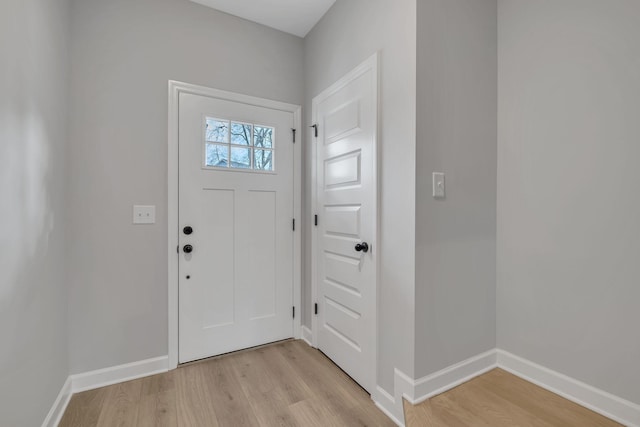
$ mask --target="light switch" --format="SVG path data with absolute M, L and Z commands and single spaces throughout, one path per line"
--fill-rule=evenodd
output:
M 151 206 L 133 205 L 133 224 L 155 224 L 155 206 Z
M 433 174 L 433 197 L 437 199 L 445 199 L 445 173 L 435 172 Z

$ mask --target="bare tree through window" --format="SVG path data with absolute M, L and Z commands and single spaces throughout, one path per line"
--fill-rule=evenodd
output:
M 274 127 L 255 125 L 211 118 L 207 118 L 205 131 L 206 143 L 206 166 L 215 167 L 274 171 Z
M 254 126 L 254 141 L 255 149 L 254 156 L 255 168 L 263 170 L 272 170 L 273 166 L 272 162 L 273 158 L 273 151 L 271 150 L 273 147 L 273 133 L 274 129 L 270 127 L 266 127 Z

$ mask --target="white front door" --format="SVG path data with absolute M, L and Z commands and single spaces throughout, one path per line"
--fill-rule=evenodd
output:
M 179 363 L 186 362 L 288 338 L 293 337 L 293 235 L 292 224 L 294 211 L 292 130 L 294 122 L 294 113 L 182 92 L 179 98 L 179 295 Z
M 377 61 L 375 56 L 314 99 L 313 112 L 318 134 L 316 140 L 316 206 L 319 217 L 316 233 L 316 291 L 318 314 L 316 326 L 318 347 L 364 388 L 371 392 L 375 384 L 376 292 L 377 211 L 376 205 Z

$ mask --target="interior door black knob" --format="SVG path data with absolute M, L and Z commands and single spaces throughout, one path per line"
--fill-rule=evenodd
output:
M 189 245 L 185 245 L 183 248 L 184 253 L 190 254 L 193 250 L 193 246 L 188 244 Z
M 366 253 L 369 251 L 369 247 L 368 243 L 364 242 L 356 244 L 355 249 L 358 252 L 362 252 Z
M 185 235 L 189 235 L 193 233 L 193 228 L 190 226 L 185 226 L 183 229 L 183 231 Z

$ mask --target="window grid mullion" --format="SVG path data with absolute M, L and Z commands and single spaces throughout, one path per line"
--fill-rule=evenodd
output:
M 255 170 L 254 148 L 255 140 L 254 142 L 255 134 L 255 126 L 253 123 L 251 126 L 251 131 L 250 152 L 250 156 L 251 170 Z
M 205 154 L 206 152 L 206 145 L 211 144 L 219 147 L 226 146 L 227 152 L 227 169 L 237 169 L 232 166 L 232 147 L 240 148 L 249 150 L 249 169 L 259 171 L 265 170 L 274 171 L 275 159 L 274 160 L 275 148 L 275 129 L 270 127 L 261 125 L 261 127 L 271 129 L 270 137 L 271 147 L 269 148 L 264 146 L 256 147 L 256 135 L 255 124 L 242 122 L 232 122 L 231 120 L 217 119 L 211 119 L 226 124 L 226 141 L 209 141 L 205 136 Z M 232 124 L 249 127 L 250 129 L 250 138 L 248 146 L 241 144 L 236 144 L 232 142 Z M 265 154 L 270 155 L 270 169 L 264 169 L 265 164 L 258 168 L 256 162 L 256 157 L 258 150 L 262 153 L 264 158 Z

